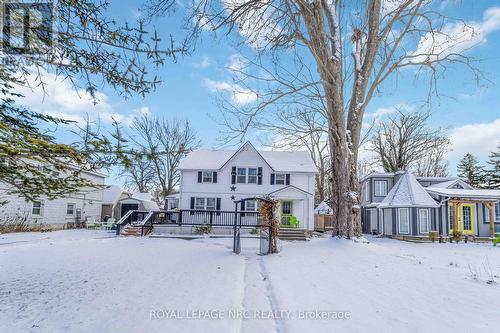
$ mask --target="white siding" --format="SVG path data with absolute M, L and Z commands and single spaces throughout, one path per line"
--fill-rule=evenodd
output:
M 80 192 L 67 195 L 66 197 L 52 200 L 43 197 L 39 200 L 43 203 L 41 215 L 32 215 L 32 203 L 16 195 L 6 195 L 1 197 L 9 202 L 5 205 L 0 207 L 0 220 L 11 218 L 18 216 L 25 216 L 29 218 L 30 223 L 41 223 L 49 225 L 61 225 L 67 223 L 75 222 L 77 209 L 81 209 L 81 221 L 83 221 L 88 217 L 100 219 L 102 203 L 102 189 L 88 188 L 83 188 Z M 104 177 L 96 174 L 85 173 L 83 176 L 88 179 L 99 185 L 104 185 Z M 75 204 L 74 215 L 67 215 L 67 203 Z
M 181 170 L 180 199 L 180 209 L 190 209 L 190 197 L 212 197 L 221 198 L 221 210 L 226 211 L 230 211 L 234 210 L 234 204 L 230 197 L 234 195 L 236 201 L 247 197 L 262 196 L 286 187 L 288 185 L 271 185 L 270 181 L 271 173 L 280 173 L 278 169 L 274 171 L 270 168 L 262 157 L 251 147 L 249 145 L 235 156 L 220 170 L 212 170 L 218 172 L 217 179 L 217 183 L 198 183 L 198 172 L 203 170 Z M 294 215 L 298 218 L 301 223 L 301 227 L 313 228 L 314 200 L 313 196 L 307 196 L 302 192 L 295 190 L 289 193 L 290 199 L 303 200 L 302 204 L 294 204 Z M 254 168 L 262 167 L 262 185 L 254 184 L 231 184 L 231 175 L 233 167 Z M 315 180 L 314 173 L 291 173 L 290 174 L 290 184 L 300 189 L 309 193 L 314 194 L 315 188 Z M 277 198 L 283 197 L 284 193 L 280 193 Z M 236 187 L 235 191 L 231 191 L 232 186 Z M 300 217 L 296 215 L 300 213 Z

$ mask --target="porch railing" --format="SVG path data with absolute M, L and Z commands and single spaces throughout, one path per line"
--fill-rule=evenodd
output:
M 247 227 L 256 227 L 262 225 L 262 220 L 260 212 L 245 212 L 223 211 L 201 210 L 189 210 L 164 211 L 165 217 L 162 221 L 154 221 L 153 224 L 176 224 L 180 226 L 185 225 L 210 225 L 215 226 L 230 227 L 234 226 L 235 220 L 238 226 Z

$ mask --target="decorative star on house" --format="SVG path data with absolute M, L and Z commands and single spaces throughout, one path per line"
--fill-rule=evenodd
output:
M 235 191 L 236 189 L 236 187 L 234 185 L 230 187 L 231 192 L 232 191 Z
M 235 196 L 233 195 L 231 196 L 231 200 L 235 201 L 233 200 L 235 200 Z

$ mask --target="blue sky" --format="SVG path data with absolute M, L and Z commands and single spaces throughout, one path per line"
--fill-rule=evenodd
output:
M 26 104 L 38 110 L 63 115 L 76 120 L 81 119 L 85 112 L 101 116 L 105 125 L 112 115 L 127 124 L 135 115 L 145 112 L 170 118 L 187 118 L 196 130 L 205 147 L 214 147 L 223 130 L 212 118 L 220 113 L 214 100 L 217 91 L 229 98 L 244 100 L 252 96 L 235 96 L 228 92 L 224 84 L 231 84 L 232 75 L 227 68 L 241 51 L 232 46 L 232 41 L 224 36 L 216 38 L 206 32 L 191 55 L 179 58 L 177 63 L 168 62 L 157 72 L 163 82 L 157 90 L 144 98 L 137 96 L 124 101 L 112 89 L 105 87 L 101 90 L 101 103 L 95 106 L 83 96 L 83 100 L 73 96 L 66 82 L 57 82 L 42 103 L 40 91 L 27 92 Z M 500 43 L 500 12 L 492 17 L 484 17 L 487 11 L 500 6 L 500 1 L 441 1 L 438 7 L 445 13 L 462 18 L 469 23 L 488 26 L 480 41 L 465 53 L 484 60 L 478 65 L 488 81 L 479 87 L 475 85 L 471 75 L 465 73 L 463 68 L 450 68 L 439 83 L 443 97 L 439 100 L 434 99 L 431 107 L 433 125 L 447 127 L 453 143 L 453 151 L 449 153 L 450 171 L 454 174 L 457 161 L 467 150 L 484 160 L 500 141 Z M 427 95 L 427 85 L 421 79 L 415 79 L 415 71 L 409 70 L 384 85 L 382 94 L 374 99 L 367 109 L 368 121 L 378 114 L 389 113 L 397 104 L 415 108 Z M 140 1 L 113 0 L 109 10 L 110 15 L 120 20 L 134 21 L 139 15 Z M 182 7 L 173 18 L 164 18 L 154 22 L 159 33 L 171 34 L 178 39 L 182 38 L 183 31 L 177 28 L 182 14 Z M 67 132 L 58 134 L 62 140 L 71 140 Z

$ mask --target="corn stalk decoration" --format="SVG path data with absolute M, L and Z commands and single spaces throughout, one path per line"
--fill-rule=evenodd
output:
M 277 217 L 278 207 L 278 201 L 270 198 L 259 198 L 257 199 L 260 203 L 260 207 L 259 211 L 261 215 L 262 219 L 262 228 L 268 228 L 270 232 L 270 253 L 279 253 L 278 245 L 278 241 L 277 237 L 279 229 L 279 221 Z

